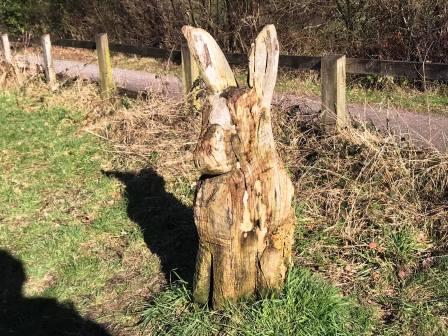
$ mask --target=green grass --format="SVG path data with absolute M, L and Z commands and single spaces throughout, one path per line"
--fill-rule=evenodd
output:
M 81 314 L 86 314 L 119 330 L 130 332 L 129 324 L 134 324 L 134 333 L 141 328 L 155 329 L 153 335 L 210 335 L 223 331 L 244 335 L 310 335 L 325 334 L 330 335 L 367 334 L 372 327 L 369 310 L 359 306 L 354 298 L 346 298 L 335 288 L 302 269 L 294 269 L 289 275 L 287 285 L 280 297 L 230 306 L 223 312 L 215 312 L 191 303 L 191 293 L 181 284 L 175 284 L 158 294 L 153 292 L 155 299 L 140 313 L 144 298 L 129 292 L 140 290 L 160 276 L 159 261 L 148 253 L 139 227 L 128 219 L 120 185 L 116 181 L 101 174 L 101 164 L 112 160 L 106 153 L 107 145 L 79 130 L 83 115 L 63 109 L 47 108 L 38 100 L 7 94 L 0 94 L 0 141 L 2 180 L 0 187 L 0 201 L 4 208 L 0 228 L 1 248 L 22 262 L 27 275 L 24 296 L 52 298 L 62 302 L 71 302 Z M 192 191 L 190 182 L 179 179 L 173 188 L 178 198 L 191 203 Z M 141 254 L 146 258 L 137 258 L 138 263 L 130 265 L 126 257 Z M 140 326 L 135 326 L 142 316 L 144 323 Z M 120 299 L 136 301 L 118 303 Z
M 90 313 L 101 320 L 103 314 L 114 314 L 114 325 L 128 319 L 125 306 L 137 306 L 143 303 L 143 298 L 133 295 L 134 302 L 120 302 L 120 285 L 127 284 L 126 295 L 146 285 L 141 283 L 143 277 L 149 281 L 158 275 L 158 261 L 156 257 L 149 255 L 139 227 L 128 219 L 126 212 L 126 203 L 121 196 L 121 187 L 118 182 L 104 176 L 101 172 L 101 164 L 109 159 L 103 150 L 106 145 L 80 131 L 81 114 L 66 110 L 45 108 L 39 101 L 7 94 L 0 94 L 0 168 L 1 172 L 0 201 L 2 208 L 0 227 L 0 247 L 21 260 L 28 275 L 24 294 L 56 298 L 61 301 L 70 301 L 83 313 Z M 137 264 L 126 264 L 126 258 L 138 254 L 147 258 L 137 258 Z
M 448 293 L 448 257 L 428 255 L 429 243 L 420 234 L 424 230 L 409 222 L 394 226 L 384 221 L 384 204 L 378 200 L 369 207 L 375 234 L 368 230 L 361 231 L 355 238 L 359 245 L 347 250 L 347 243 L 338 232 L 350 229 L 342 218 L 330 230 L 305 218 L 312 203 L 304 200 L 295 206 L 298 222 L 295 245 L 295 265 L 291 271 L 284 289 L 279 296 L 230 304 L 221 312 L 192 304 L 190 288 L 183 280 L 165 286 L 164 265 L 155 253 L 162 247 L 180 251 L 187 257 L 184 238 L 187 232 L 179 225 L 159 236 L 162 229 L 174 222 L 178 224 L 189 221 L 194 190 L 192 182 L 182 174 L 172 177 L 166 185 L 162 177 L 150 172 L 140 176 L 121 172 L 110 178 L 101 172 L 103 167 L 119 171 L 129 163 L 112 156 L 110 145 L 82 130 L 86 116 L 76 110 L 48 107 L 44 92 L 41 98 L 15 93 L 0 93 L 0 205 L 0 249 L 20 260 L 27 274 L 23 295 L 29 298 L 50 298 L 74 307 L 77 312 L 107 326 L 111 334 L 186 335 L 424 335 L 447 335 Z M 156 165 L 163 161 L 163 153 L 150 151 L 147 164 Z M 353 180 L 351 189 L 366 192 L 367 182 Z M 156 202 L 152 201 L 155 193 L 165 193 Z M 151 243 L 156 247 L 152 254 L 148 247 Z M 379 248 L 368 247 L 373 240 Z M 311 270 L 327 275 L 326 279 Z
M 222 311 L 212 311 L 205 307 L 201 307 L 191 302 L 191 294 L 182 282 L 173 285 L 149 304 L 143 313 L 143 323 L 157 335 L 255 335 L 266 336 L 270 335 L 301 336 L 324 335 L 371 335 L 374 325 L 371 311 L 361 306 L 352 298 L 344 297 L 339 291 L 308 271 L 300 268 L 293 268 L 289 273 L 285 287 L 281 294 L 253 302 L 247 301 L 236 304 L 230 304 Z
M 408 85 L 390 84 L 384 88 L 366 88 L 361 85 L 353 85 L 349 88 L 347 93 L 349 102 L 356 103 L 364 103 L 381 105 L 390 108 L 397 108 L 425 113 L 427 112 L 448 115 L 448 89 L 444 85 L 430 87 L 426 92 L 414 89 Z
M 397 297 L 393 298 L 386 296 L 382 298 L 383 303 L 390 306 L 392 315 L 390 324 L 381 328 L 381 334 L 390 336 L 394 335 L 448 335 L 448 330 L 445 317 L 448 310 L 448 258 L 443 257 L 434 259 L 435 267 L 415 274 L 410 278 L 403 281 Z

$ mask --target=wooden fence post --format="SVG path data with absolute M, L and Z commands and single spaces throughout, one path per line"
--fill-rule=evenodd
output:
M 8 36 L 7 34 L 2 34 L 1 37 L 1 43 L 3 56 L 6 62 L 10 64 L 12 63 L 12 58 L 11 49 Z
M 96 35 L 96 47 L 99 66 L 100 78 L 100 83 L 101 93 L 102 97 L 106 98 L 110 97 L 111 93 L 115 90 L 115 86 L 113 81 L 109 47 L 108 38 L 106 33 Z
M 50 36 L 49 34 L 46 34 L 42 36 L 41 40 L 43 52 L 43 60 L 46 79 L 47 83 L 50 85 L 51 89 L 55 89 L 56 87 L 56 74 L 53 65 L 52 50 Z
M 321 60 L 321 87 L 322 109 L 322 121 L 324 128 L 328 131 L 337 131 L 349 126 L 350 122 L 349 116 L 346 110 L 346 57 L 343 55 L 330 55 L 328 56 L 323 56 Z
M 195 60 L 191 56 L 190 51 L 187 45 L 183 44 L 181 47 L 182 75 L 184 95 L 187 96 L 192 88 L 194 82 L 199 76 L 199 69 Z

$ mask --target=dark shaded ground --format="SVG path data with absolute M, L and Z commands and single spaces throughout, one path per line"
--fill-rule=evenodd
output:
M 176 274 L 191 285 L 195 267 L 195 261 L 198 245 L 197 231 L 194 222 L 192 209 L 186 206 L 165 190 L 165 180 L 152 169 L 145 169 L 137 173 L 113 171 L 103 172 L 106 176 L 116 178 L 126 186 L 125 194 L 128 204 L 127 211 L 129 218 L 140 226 L 146 243 L 150 250 L 160 258 L 162 269 L 168 281 L 176 279 Z
M 22 288 L 26 280 L 26 276 L 22 262 L 17 259 L 4 250 L 0 250 L 0 335 L 3 336 L 74 336 L 108 336 L 109 334 L 102 326 L 80 316 L 71 304 L 62 304 L 53 299 L 40 297 L 30 298 L 23 297 Z

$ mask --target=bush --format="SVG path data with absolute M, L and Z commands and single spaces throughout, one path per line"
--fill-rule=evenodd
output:
M 439 62 L 446 62 L 448 46 L 448 6 L 445 0 L 335 0 L 331 1 L 291 0 L 274 0 L 270 1 L 252 0 L 212 0 L 208 1 L 190 0 L 159 1 L 155 0 L 82 0 L 74 1 L 52 0 L 4 0 L 0 8 L 0 14 L 8 28 L 15 32 L 22 32 L 26 30 L 51 30 L 56 34 L 71 38 L 92 39 L 96 33 L 106 31 L 112 40 L 129 44 L 171 47 L 179 47 L 181 40 L 180 28 L 186 23 L 207 29 L 226 51 L 247 52 L 258 31 L 267 23 L 274 23 L 277 27 L 283 53 L 304 54 L 344 53 L 353 57 L 367 57 Z
M 29 24 L 30 20 L 30 16 L 29 1 L 13 0 L 3 0 L 0 4 L 0 22 L 6 26 L 9 33 L 15 34 L 19 33 L 23 33 L 31 28 Z

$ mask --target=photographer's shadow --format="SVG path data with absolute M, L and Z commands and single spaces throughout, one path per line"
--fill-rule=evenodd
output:
M 26 280 L 26 275 L 22 262 L 17 259 L 4 250 L 0 250 L 0 335 L 5 336 L 56 336 L 71 335 L 108 336 L 109 334 L 103 327 L 96 323 L 87 319 L 81 317 L 71 304 L 62 304 L 54 299 L 41 297 L 27 298 L 22 295 L 22 287 Z
M 163 273 L 168 281 L 177 279 L 176 275 L 191 285 L 194 272 L 198 241 L 196 228 L 194 224 L 192 208 L 186 206 L 165 190 L 165 180 L 152 169 L 145 169 L 137 173 L 131 172 L 108 171 L 103 173 L 107 176 L 116 178 L 125 185 L 125 196 L 128 202 L 127 211 L 129 218 L 140 226 L 143 233 L 145 242 L 151 251 L 159 257 Z

